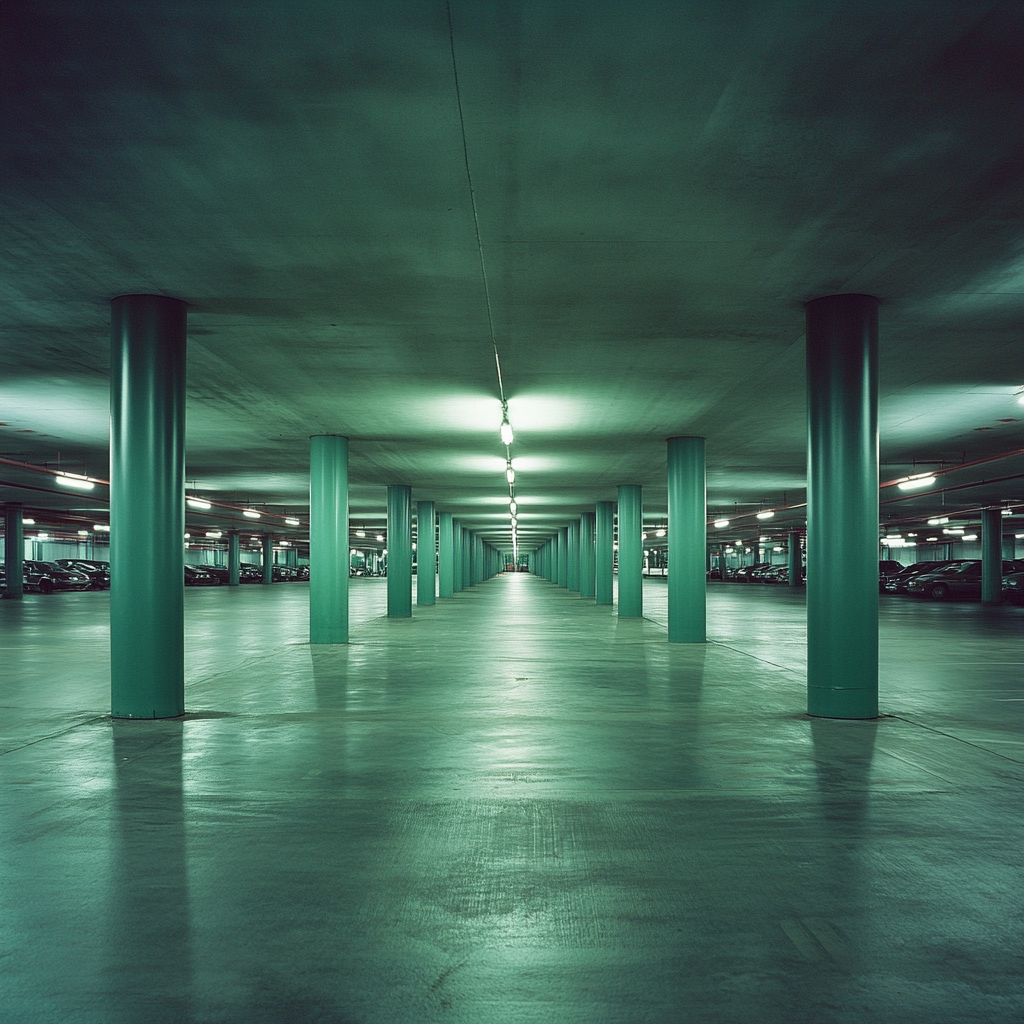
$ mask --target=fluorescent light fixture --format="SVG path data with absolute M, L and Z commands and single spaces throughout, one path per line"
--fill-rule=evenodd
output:
M 365 538 L 366 535 L 364 530 L 356 530 L 355 534 L 357 538 Z
M 110 526 L 106 524 L 94 524 L 93 527 L 94 532 L 103 532 L 110 533 Z
M 514 483 L 515 477 L 515 471 L 510 462 L 508 463 L 505 473 L 507 481 L 510 485 Z
M 775 513 L 774 511 L 769 510 L 767 511 L 762 511 L 757 514 L 756 518 L 760 520 L 766 520 L 774 517 Z
M 933 485 L 936 481 L 936 476 L 928 474 L 915 474 L 899 482 L 897 486 L 901 490 L 915 490 Z
M 960 538 L 962 541 L 967 542 L 975 541 L 978 539 L 977 534 L 967 534 Z
M 513 498 L 509 503 L 509 508 L 510 512 L 513 516 L 517 514 L 518 506 L 516 501 Z
M 759 539 L 759 543 L 766 543 L 770 541 L 770 537 L 766 536 L 760 536 Z
M 907 536 L 911 538 L 917 537 L 918 535 L 917 533 L 913 532 L 908 532 Z
M 201 498 L 193 496 L 189 496 L 185 499 L 187 505 L 192 508 L 202 510 L 209 510 L 212 506 L 210 502 Z
M 1016 540 L 1017 539 L 1024 539 L 1024 533 L 1019 533 L 1014 535 Z
M 1013 514 L 1012 510 L 1009 508 L 1005 508 L 1001 510 L 1001 515 L 1005 517 L 1009 516 Z
M 22 522 L 23 526 L 34 526 L 36 522 L 33 518 L 23 518 Z M 99 529 L 99 526 L 94 528 Z
M 354 556 L 358 554 L 359 552 L 355 549 L 350 549 L 350 556 Z
M 290 546 L 290 542 L 286 540 L 282 540 L 279 546 Z
M 41 531 L 37 535 L 37 540 L 44 540 L 49 539 L 49 533 Z
M 649 557 L 650 553 L 650 551 L 646 549 L 644 549 L 643 553 L 644 557 Z
M 185 532 L 184 534 L 184 538 L 186 541 L 191 538 L 191 534 L 189 532 Z
M 251 509 L 243 509 L 242 512 L 245 517 L 252 519 L 261 519 L 261 513 Z
M 290 526 L 297 527 L 301 525 L 300 520 L 291 518 L 286 518 L 285 523 Z
M 212 530 L 214 531 L 206 531 L 206 538 L 218 539 L 223 536 L 222 531 Z
M 500 437 L 503 444 L 507 446 L 512 445 L 514 437 L 513 431 L 506 412 L 503 416 L 500 428 Z
M 388 554 L 388 550 L 386 548 L 382 550 L 382 555 L 386 555 L 385 556 Z
M 941 531 L 946 535 L 963 535 L 965 532 L 965 530 L 960 528 L 948 528 Z
M 85 537 L 88 536 L 88 531 L 84 530 L 78 530 L 77 535 L 81 537 Z
M 57 483 L 63 486 L 76 489 L 88 491 L 94 489 L 94 483 L 87 478 L 79 474 L 66 473 L 58 471 L 55 477 Z
M 932 526 L 936 526 L 943 525 L 949 522 L 948 517 L 939 517 L 927 520 L 927 525 Z
M 656 538 L 662 538 L 666 536 L 666 530 L 660 527 L 655 533 Z
M 641 537 L 642 540 L 646 540 L 648 536 L 646 532 L 642 532 Z
M 381 534 L 377 534 L 376 537 L 376 541 L 379 542 L 383 542 L 385 537 Z
M 939 538 L 935 536 L 931 537 L 928 537 L 925 539 L 927 543 L 938 542 Z
M 773 546 L 772 551 L 778 553 L 783 551 L 783 547 L 774 547 Z
M 730 521 L 727 519 L 719 519 L 715 520 L 713 524 L 715 528 L 720 529 L 726 528 L 730 525 Z
M 515 516 L 511 516 L 511 527 L 516 528 L 518 524 L 518 520 Z
M 415 542 L 412 545 L 412 549 L 415 550 L 417 546 Z

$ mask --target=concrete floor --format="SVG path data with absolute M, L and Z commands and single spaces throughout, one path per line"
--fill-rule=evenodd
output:
M 353 580 L 351 645 L 311 650 L 305 642 L 308 589 L 303 584 L 187 591 L 189 715 L 174 722 L 110 722 L 107 689 L 107 594 L 63 594 L 1 603 L 0 1020 L 14 1022 L 200 1022 L 552 1024 L 715 1022 L 1016 1022 L 1022 1019 L 1023 610 L 882 598 L 882 706 L 887 716 L 870 723 L 810 720 L 803 713 L 803 594 L 783 588 L 713 586 L 709 591 L 710 644 L 696 648 L 665 643 L 663 581 L 645 584 L 646 620 L 626 621 L 531 576 L 500 577 L 398 622 L 384 619 L 384 581 Z

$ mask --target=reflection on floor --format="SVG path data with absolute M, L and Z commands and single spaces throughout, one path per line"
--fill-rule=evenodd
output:
M 626 620 L 536 578 L 503 576 L 395 622 L 384 619 L 384 581 L 353 580 L 351 644 L 311 650 L 305 642 L 308 590 L 303 584 L 188 591 L 188 716 L 167 722 L 110 722 L 107 711 L 106 593 L 64 594 L 0 603 L 3 813 L 0 828 L 0 1003 L 4 1022 L 287 1022 L 523 1024 L 527 1022 L 1008 1022 L 1021 1020 L 1021 792 L 1024 610 L 882 598 L 882 718 L 871 723 L 810 720 L 803 713 L 803 594 L 783 588 L 711 586 L 708 646 L 666 644 L 664 582 L 645 584 L 646 620 Z

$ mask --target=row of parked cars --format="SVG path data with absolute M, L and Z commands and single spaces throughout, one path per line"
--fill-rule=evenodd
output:
M 110 564 L 106 561 L 64 558 L 50 562 L 25 559 L 23 566 L 23 586 L 26 591 L 48 594 L 57 591 L 103 590 L 110 588 Z M 187 586 L 216 586 L 229 583 L 229 571 L 226 566 L 216 565 L 205 566 L 185 565 L 183 583 Z M 309 566 L 293 567 L 274 565 L 272 572 L 274 583 L 309 580 Z M 263 583 L 262 567 L 243 562 L 239 568 L 239 582 L 245 584 Z M 0 564 L 0 590 L 6 590 L 6 570 Z
M 982 564 L 979 559 L 950 559 L 939 561 L 922 561 L 906 567 L 895 560 L 884 560 L 879 562 L 879 592 L 892 594 L 907 594 L 934 600 L 981 600 Z M 789 582 L 788 566 L 758 563 L 733 569 L 727 568 L 724 582 L 776 584 Z M 1024 559 L 1008 559 L 1002 561 L 1002 598 L 1016 605 L 1024 605 Z M 721 580 L 720 571 L 716 568 L 707 573 L 707 580 Z M 801 584 L 806 583 L 806 570 L 801 569 Z

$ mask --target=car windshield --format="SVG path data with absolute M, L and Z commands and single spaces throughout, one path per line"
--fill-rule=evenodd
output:
M 967 562 L 951 567 L 950 573 L 965 574 L 969 574 L 975 572 L 980 572 L 981 565 L 977 562 Z

